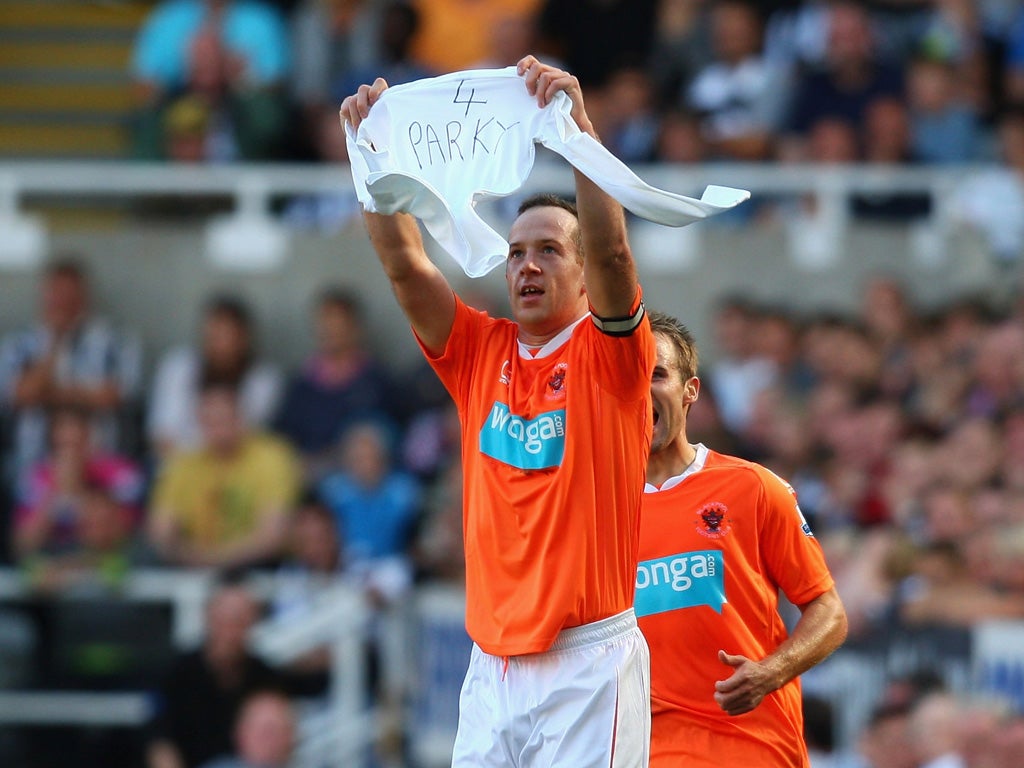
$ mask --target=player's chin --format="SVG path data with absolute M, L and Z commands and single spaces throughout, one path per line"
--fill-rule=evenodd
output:
M 656 425 L 652 432 L 650 451 L 651 454 L 655 454 L 664 449 L 667 443 L 665 431 L 663 430 L 659 430 Z

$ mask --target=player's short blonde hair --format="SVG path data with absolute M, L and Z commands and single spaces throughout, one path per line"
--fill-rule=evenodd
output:
M 684 382 L 697 375 L 699 361 L 696 343 L 692 334 L 687 327 L 675 318 L 665 313 L 654 310 L 648 310 L 648 315 L 653 333 L 657 335 L 661 335 L 671 341 L 676 350 L 677 366 Z

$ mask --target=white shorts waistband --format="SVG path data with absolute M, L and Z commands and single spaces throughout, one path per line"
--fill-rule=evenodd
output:
M 579 648 L 612 639 L 638 627 L 633 607 L 625 611 L 598 621 L 562 630 L 548 651 L 556 651 Z

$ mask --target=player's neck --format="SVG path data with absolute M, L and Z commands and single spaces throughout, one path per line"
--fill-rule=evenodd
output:
M 561 327 L 553 328 L 527 327 L 522 323 L 518 323 L 518 340 L 524 346 L 532 350 L 539 350 L 552 341 L 557 339 L 578 324 L 590 311 L 586 311 Z
M 679 438 L 658 452 L 650 455 L 647 468 L 646 482 L 660 488 L 665 481 L 681 474 L 695 461 L 697 454 L 696 447 L 689 443 L 685 435 L 681 435 Z

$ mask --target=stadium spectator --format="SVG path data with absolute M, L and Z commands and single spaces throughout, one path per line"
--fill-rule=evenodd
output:
M 281 563 L 275 574 L 276 586 L 270 605 L 270 615 L 275 619 L 288 621 L 300 619 L 312 612 L 318 598 L 329 587 L 340 581 L 343 568 L 341 536 L 334 515 L 315 495 L 309 495 L 298 504 L 291 518 L 286 550 Z M 320 696 L 326 692 L 330 683 L 331 659 L 328 647 L 320 647 L 306 653 L 287 665 L 291 692 L 306 697 Z
M 135 86 L 138 115 L 136 154 L 147 159 L 220 162 L 242 159 L 251 160 L 279 158 L 287 122 L 287 104 L 284 86 L 291 59 L 286 25 L 276 9 L 258 0 L 165 0 L 157 5 L 144 23 L 136 41 L 131 68 Z M 174 140 L 182 128 L 182 103 L 191 112 L 186 131 L 193 135 L 184 153 Z
M 1007 31 L 1006 40 L 1006 52 L 1003 89 L 1007 102 L 1011 104 L 1024 102 L 1024 8 L 1019 7 L 1015 12 L 1015 16 Z
M 492 32 L 497 26 L 509 20 L 532 18 L 542 0 L 491 0 L 485 3 L 474 0 L 414 0 L 413 5 L 419 16 L 416 34 L 412 42 L 412 57 L 427 69 L 440 74 L 466 69 L 488 57 Z M 373 82 L 371 77 L 361 82 Z
M 953 66 L 948 60 L 932 56 L 918 55 L 910 61 L 907 71 L 907 103 L 910 117 L 911 151 L 913 159 L 926 164 L 952 164 L 976 161 L 982 153 L 982 137 L 978 109 L 958 87 Z
M 426 500 L 423 523 L 418 527 L 412 551 L 418 578 L 429 581 L 441 581 L 460 586 L 464 584 L 465 572 L 465 559 L 462 520 L 462 464 L 456 455 L 431 487 Z
M 898 278 L 884 275 L 876 275 L 869 278 L 862 289 L 859 312 L 871 341 L 879 347 L 882 353 L 881 374 L 878 383 L 879 390 L 887 396 L 899 399 L 907 395 L 912 383 L 911 352 L 910 345 L 912 336 L 916 330 L 916 316 L 905 286 Z
M 234 749 L 230 756 L 225 756 L 203 764 L 203 768 L 289 768 L 294 761 L 297 731 L 297 718 L 294 706 L 288 696 L 278 691 L 255 691 L 248 695 L 240 706 L 233 732 Z
M 803 736 L 808 749 L 809 768 L 841 768 L 842 764 L 835 735 L 835 715 L 833 706 L 827 699 L 805 693 L 802 697 L 802 710 L 804 725 Z
M 383 76 L 392 86 L 437 74 L 411 57 L 411 44 L 420 25 L 420 14 L 412 0 L 390 0 L 383 2 L 364 0 L 306 0 L 296 12 L 293 21 L 296 55 L 296 68 L 293 85 L 294 97 L 305 119 L 302 139 L 307 146 L 304 152 L 311 157 L 326 162 L 348 162 L 344 133 L 338 130 L 337 103 L 367 77 Z M 333 199 L 339 204 L 338 195 L 316 195 L 304 200 L 306 207 L 317 201 L 324 204 Z M 358 212 L 350 206 L 346 213 L 350 216 Z
M 343 568 L 341 536 L 333 513 L 319 498 L 311 494 L 304 498 L 297 506 L 290 520 L 289 533 L 285 554 L 277 573 L 283 585 L 276 591 L 270 607 L 271 614 L 276 618 L 287 617 L 307 611 L 322 587 L 328 586 L 336 580 Z
M 10 479 L 42 456 L 46 449 L 49 410 L 59 406 L 75 406 L 92 412 L 95 446 L 99 450 L 131 452 L 134 448 L 131 429 L 141 377 L 141 349 L 136 335 L 115 328 L 110 322 L 91 313 L 89 280 L 84 266 L 76 258 L 61 258 L 46 266 L 43 272 L 39 298 L 39 321 L 34 327 L 9 333 L 0 344 L 0 395 L 6 418 L 11 419 L 12 441 L 4 468 Z
M 422 24 L 421 13 L 415 4 L 406 0 L 393 0 L 384 4 L 379 10 L 380 18 L 377 33 L 376 56 L 360 64 L 335 72 L 331 85 L 332 104 L 337 104 L 360 84 L 377 76 L 382 77 L 392 86 L 410 82 L 436 74 L 440 71 L 429 68 L 417 62 L 411 55 L 412 45 Z M 332 117 L 336 117 L 335 109 L 331 108 Z
M 863 117 L 863 138 L 861 142 L 863 149 L 863 158 L 866 163 L 874 163 L 884 165 L 900 165 L 910 163 L 910 149 L 909 117 L 903 98 L 886 97 L 873 100 L 866 108 Z
M 204 637 L 199 649 L 179 653 L 158 692 L 155 714 L 147 729 L 146 750 L 146 768 L 198 768 L 213 759 L 233 752 L 232 732 L 243 701 L 252 691 L 282 687 L 280 676 L 247 650 L 247 635 L 260 616 L 260 607 L 249 588 L 235 579 L 229 578 L 217 585 L 208 600 L 204 616 Z
M 658 120 L 655 111 L 655 87 L 647 70 L 637 64 L 624 64 L 613 69 L 608 75 L 606 83 L 599 95 L 599 108 L 595 108 L 594 121 L 605 145 L 615 156 L 626 163 L 649 162 L 655 155 L 659 129 Z
M 605 85 L 613 71 L 628 62 L 646 65 L 654 39 L 658 0 L 543 0 L 538 10 L 538 44 L 543 58 L 550 57 L 564 64 L 579 80 L 589 97 L 593 89 L 600 89 Z
M 412 476 L 395 468 L 392 461 L 391 436 L 387 427 L 375 422 L 353 423 L 340 440 L 340 467 L 325 476 L 319 486 L 320 496 L 335 516 L 344 546 L 344 558 L 347 574 L 366 584 L 377 604 L 388 605 L 405 592 L 411 581 L 409 550 L 421 505 L 421 488 Z
M 202 382 L 198 405 L 203 440 L 200 447 L 172 456 L 161 472 L 149 507 L 148 530 L 149 541 L 165 563 L 176 566 L 234 568 L 272 565 L 281 555 L 287 531 L 288 519 L 300 485 L 298 461 L 286 442 L 246 427 L 237 391 L 230 385 L 215 380 Z
M 909 705 L 901 704 L 878 705 L 872 713 L 866 726 L 859 735 L 857 749 L 866 762 L 866 768 L 917 768 L 916 757 L 910 745 L 909 726 Z
M 999 117 L 996 128 L 997 136 L 997 163 L 979 170 L 967 176 L 958 188 L 951 205 L 954 218 L 964 227 L 979 234 L 991 255 L 1008 278 L 1005 288 L 1014 286 L 1024 247 L 1024 102 L 1009 104 Z
M 968 768 L 962 754 L 963 745 L 962 724 L 963 710 L 959 702 L 953 695 L 941 692 L 927 694 L 914 704 L 909 716 L 908 728 L 909 744 L 914 755 L 916 768 Z
M 713 318 L 717 355 L 709 366 L 708 381 L 724 424 L 737 436 L 741 438 L 749 423 L 755 396 L 775 383 L 778 373 L 773 362 L 759 352 L 756 345 L 758 318 L 758 310 L 748 301 L 738 296 L 730 296 L 719 300 Z
M 879 96 L 866 105 L 862 118 L 861 136 L 862 160 L 865 164 L 886 167 L 907 165 L 913 160 L 910 116 L 903 97 Z M 926 216 L 931 213 L 932 201 L 930 194 L 910 192 L 876 193 L 871 194 L 859 192 L 852 196 L 851 207 L 854 215 L 867 220 L 902 221 Z
M 658 0 L 656 14 L 655 37 L 650 54 L 648 66 L 656 88 L 657 104 L 672 105 L 677 103 L 679 95 L 697 72 L 711 57 L 711 36 L 709 30 L 710 3 L 695 3 L 690 0 Z
M 374 60 L 379 56 L 376 48 L 380 23 L 380 3 L 367 0 L 301 0 L 290 16 L 290 35 L 294 54 L 290 80 L 290 93 L 311 132 L 303 136 L 306 152 L 310 157 L 325 156 L 316 150 L 320 145 L 318 125 L 322 114 L 329 111 L 336 134 L 337 122 L 332 97 L 333 85 L 339 74 Z
M 481 59 L 473 63 L 469 68 L 498 68 L 515 65 L 521 58 L 536 48 L 537 28 L 535 13 L 528 14 L 507 14 L 495 20 L 490 30 L 486 55 Z
M 995 588 L 978 580 L 966 569 L 960 543 L 941 540 L 916 550 L 911 567 L 913 571 L 901 587 L 898 609 L 900 620 L 907 626 L 917 625 L 970 627 L 985 620 L 1024 620 L 1024 594 Z
M 765 28 L 765 54 L 767 58 L 790 70 L 819 68 L 825 60 L 829 46 L 829 29 L 831 0 L 781 0 L 777 2 L 761 3 L 769 6 Z
M 768 159 L 774 151 L 774 141 L 788 104 L 789 72 L 762 56 L 763 32 L 757 8 L 748 0 L 723 0 L 712 5 L 710 12 L 713 56 L 686 87 L 684 97 L 686 106 L 701 116 L 703 133 L 711 158 L 738 161 L 759 161 Z
M 161 358 L 152 383 L 147 425 L 150 446 L 157 459 L 162 461 L 177 451 L 194 449 L 199 445 L 201 437 L 197 405 L 199 389 L 202 381 L 218 381 L 238 388 L 241 409 L 246 422 L 254 428 L 268 425 L 280 396 L 280 375 L 275 366 L 260 359 L 255 350 L 253 323 L 248 306 L 238 298 L 226 294 L 210 298 L 203 311 L 198 347 L 184 346 L 169 350 Z
M 138 536 L 138 521 L 110 492 L 100 487 L 93 486 L 85 489 L 81 494 L 77 536 L 74 544 L 55 553 L 42 553 L 26 559 L 24 564 L 27 581 L 30 587 L 39 591 L 73 594 L 81 588 L 94 594 L 96 587 L 116 590 L 122 587 L 133 568 L 153 564 L 152 554 Z
M 867 108 L 877 99 L 884 97 L 901 97 L 903 93 L 902 71 L 895 64 L 879 59 L 868 12 L 861 4 L 844 0 L 840 0 L 828 6 L 828 43 L 822 67 L 808 70 L 799 76 L 794 86 L 793 100 L 786 118 L 780 151 L 781 159 L 790 162 L 810 160 L 809 139 L 820 126 L 835 123 L 852 125 L 858 132 L 863 124 Z
M 707 150 L 701 130 L 699 117 L 688 111 L 680 108 L 672 108 L 660 115 L 658 135 L 656 141 L 656 160 L 665 163 L 692 164 L 703 162 L 707 156 Z
M 287 384 L 273 423 L 274 429 L 289 441 L 301 455 L 306 483 L 316 483 L 333 462 L 338 442 L 348 427 L 358 421 L 375 418 L 398 425 L 401 419 L 400 397 L 389 373 L 366 347 L 366 332 L 362 304 L 353 291 L 333 286 L 322 291 L 316 301 L 313 320 L 316 348 L 312 356 Z
M 83 520 L 87 507 L 95 507 L 101 498 L 117 508 L 130 530 L 140 523 L 144 486 L 141 470 L 135 463 L 120 455 L 96 450 L 92 444 L 91 413 L 76 406 L 55 409 L 50 420 L 50 446 L 47 455 L 29 468 L 21 482 L 15 515 L 14 546 L 16 555 L 22 560 L 38 555 L 53 555 L 80 548 Z

